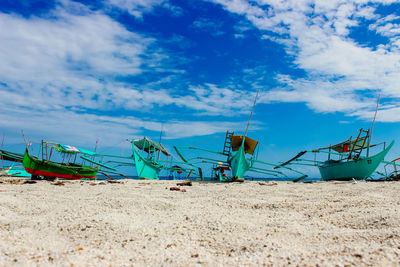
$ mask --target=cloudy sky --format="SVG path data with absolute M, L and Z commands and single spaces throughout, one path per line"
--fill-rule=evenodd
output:
M 158 140 L 161 128 L 166 145 L 203 145 L 221 150 L 226 129 L 243 134 L 257 89 L 260 93 L 248 135 L 261 141 L 260 154 L 266 160 L 280 160 L 291 156 L 302 149 L 323 146 L 355 135 L 359 127 L 370 128 L 378 94 L 381 100 L 373 137 L 376 142 L 395 140 L 400 142 L 400 1 L 322 0 L 130 0 L 75 1 L 69 0 L 1 0 L 0 6 L 0 134 L 4 134 L 6 145 L 22 143 L 21 128 L 32 141 L 44 139 L 90 147 L 98 140 L 102 147 L 120 147 L 125 139 L 145 135 Z M 400 156 L 400 145 L 396 144 L 390 157 Z

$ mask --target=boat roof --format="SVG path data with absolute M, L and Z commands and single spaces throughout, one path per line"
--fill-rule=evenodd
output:
M 313 152 L 317 152 L 318 151 L 327 149 L 331 149 L 339 153 L 347 152 L 353 150 L 353 148 L 360 149 L 364 149 L 368 147 L 367 137 L 362 137 L 362 138 L 347 140 L 343 142 L 333 145 L 326 147 L 321 148 L 313 150 Z M 374 145 L 370 145 L 370 147 L 376 146 Z M 347 146 L 347 149 L 344 148 Z
M 161 151 L 164 155 L 169 156 L 170 156 L 170 153 L 161 145 L 163 144 L 153 141 L 146 137 L 145 137 L 141 139 L 137 139 L 133 141 L 134 145 L 139 149 L 144 151 L 148 153 L 152 153 L 157 151 Z
M 253 155 L 256 147 L 257 147 L 258 143 L 258 141 L 252 139 L 246 136 L 245 138 L 245 142 L 244 146 L 245 152 L 246 153 Z M 231 138 L 231 143 L 232 151 L 237 151 L 240 147 L 242 143 L 243 137 L 243 135 L 232 135 Z
M 57 143 L 48 143 L 53 145 L 51 146 L 56 149 L 58 151 L 62 153 L 77 154 L 79 153 L 88 155 L 95 156 L 96 154 L 96 153 L 91 151 L 75 147 L 70 145 L 66 145 Z

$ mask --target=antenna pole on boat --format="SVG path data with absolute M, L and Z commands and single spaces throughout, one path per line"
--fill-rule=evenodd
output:
M 5 137 L 3 132 L 2 138 L 1 149 L 3 149 L 4 141 L 4 139 Z M 4 158 L 5 157 L 1 156 L 2 162 L 2 166 L 4 169 Z
M 99 138 L 96 139 L 96 140 L 94 152 L 95 152 L 96 154 L 98 145 L 99 141 Z
M 22 136 L 23 136 L 26 147 L 29 153 L 29 148 L 27 143 L 26 140 L 23 130 L 21 129 Z
M 160 133 L 159 142 L 160 146 L 161 146 L 161 141 L 163 128 L 163 124 L 161 124 L 161 129 Z M 162 147 L 160 147 L 158 153 L 158 159 L 156 160 L 160 160 L 160 158 L 161 148 Z
M 255 97 L 251 113 L 247 124 L 243 140 L 244 140 L 245 136 L 246 137 L 248 129 L 251 119 L 254 109 L 254 108 L 256 104 L 257 98 L 259 93 L 259 89 L 258 88 L 256 95 L 256 97 Z
M 369 150 L 372 138 L 372 133 L 374 125 L 376 118 L 377 113 L 379 105 L 380 98 L 380 94 L 378 94 L 378 98 L 376 106 L 376 108 L 372 124 L 371 129 L 369 135 L 368 141 L 367 154 L 367 158 L 369 154 Z

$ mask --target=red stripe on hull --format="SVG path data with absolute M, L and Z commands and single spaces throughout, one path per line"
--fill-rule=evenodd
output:
M 55 173 L 44 171 L 36 170 L 28 168 L 25 168 L 27 172 L 31 174 L 31 175 L 42 176 L 59 177 L 57 178 L 71 179 L 75 180 L 85 178 L 93 179 L 96 177 L 94 176 L 75 175 L 67 174 Z

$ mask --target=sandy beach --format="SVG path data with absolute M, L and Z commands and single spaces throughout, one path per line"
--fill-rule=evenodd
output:
M 393 182 L 377 183 L 368 182 L 348 183 L 302 183 L 280 182 L 211 183 L 193 182 L 193 186 L 177 186 L 178 181 L 151 181 L 123 180 L 119 183 L 109 183 L 105 181 L 64 181 L 57 184 L 45 180 L 30 184 L 11 178 L 0 178 L 0 266 L 21 265 L 134 266 L 220 266 L 224 265 L 245 266 L 256 265 L 345 266 L 349 265 L 398 266 L 400 262 L 400 183 Z M 171 191 L 170 187 L 179 187 L 182 191 Z

